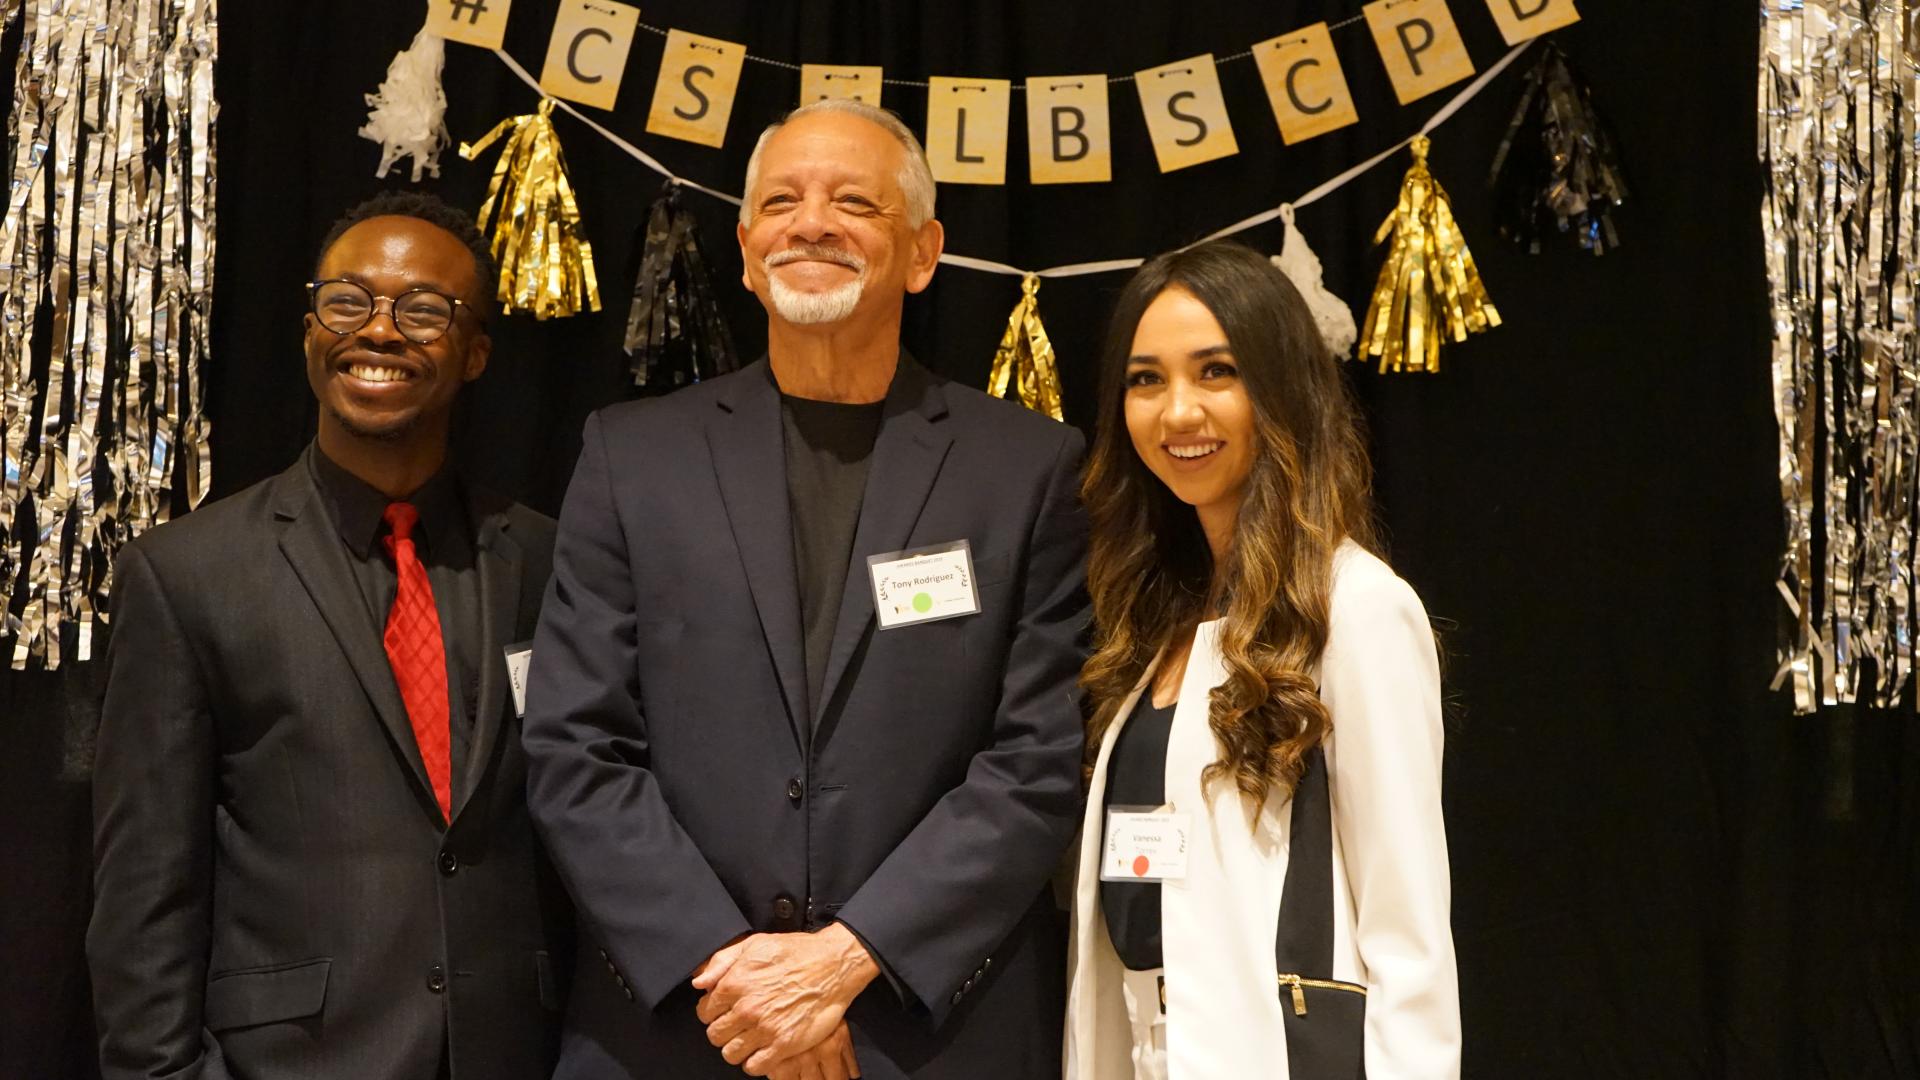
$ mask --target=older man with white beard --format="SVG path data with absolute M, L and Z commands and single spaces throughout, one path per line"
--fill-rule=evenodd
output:
M 934 376 L 900 350 L 903 297 L 930 284 L 944 239 L 921 146 L 893 114 L 854 102 L 822 101 L 798 110 L 766 132 L 752 154 L 738 233 L 748 286 L 769 312 L 767 360 L 660 400 L 617 405 L 593 416 L 561 518 L 553 585 L 535 642 L 525 730 L 533 814 L 579 907 L 583 935 L 558 1077 L 894 1077 L 1019 1080 L 1059 1076 L 1064 931 L 1045 884 L 1078 820 L 1081 733 L 1073 692 L 1089 622 L 1082 567 L 1086 525 L 1074 493 L 1083 440 L 1074 429 Z

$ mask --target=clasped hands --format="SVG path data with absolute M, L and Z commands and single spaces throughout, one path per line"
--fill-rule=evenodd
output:
M 851 1002 L 879 973 L 877 965 L 860 941 L 843 924 L 835 923 L 813 933 L 751 934 L 720 949 L 694 973 L 692 985 L 703 993 L 695 1009 L 710 1039 L 728 1063 L 742 1067 L 746 1075 L 784 1080 L 847 1080 L 860 1076 L 844 1014 Z

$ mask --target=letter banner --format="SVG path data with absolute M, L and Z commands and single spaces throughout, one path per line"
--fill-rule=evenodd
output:
M 1213 56 L 1206 54 L 1137 72 L 1135 79 L 1160 170 L 1164 173 L 1239 153 L 1229 121 Z
M 1323 22 L 1254 45 L 1252 50 L 1285 144 L 1291 145 L 1358 122 L 1358 117 L 1327 24 Z
M 639 8 L 609 0 L 561 0 L 540 79 L 541 89 L 552 95 L 607 110 L 614 109 L 640 13 Z
M 1404 105 L 1474 75 L 1474 67 L 1445 0 L 1376 0 L 1362 9 L 1400 103 Z
M 1111 154 L 1109 128 L 1107 76 L 1101 74 L 1033 77 L 1026 79 L 1030 180 L 1034 184 L 1111 181 Z
M 743 45 L 676 30 L 669 30 L 646 128 L 647 132 L 717 148 L 722 147 L 747 49 Z
M 447 40 L 489 49 L 498 49 L 503 42 L 511 0 L 429 0 L 426 29 Z
M 881 105 L 883 70 L 880 66 L 847 66 L 803 64 L 801 68 L 801 79 L 799 103 L 804 104 L 823 99 L 853 99 L 877 107 Z
M 939 182 L 1000 185 L 1005 183 L 1011 81 L 1007 80 L 933 77 L 929 80 L 926 149 L 933 176 Z
M 1487 0 L 1491 12 L 1509 46 L 1575 23 L 1580 17 L 1572 0 Z

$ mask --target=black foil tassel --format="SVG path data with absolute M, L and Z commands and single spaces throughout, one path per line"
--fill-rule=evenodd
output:
M 635 386 L 668 390 L 736 369 L 738 361 L 697 241 L 697 225 L 693 213 L 681 206 L 678 185 L 669 182 L 653 204 L 638 237 L 641 254 L 624 342 Z
M 1500 234 L 1538 254 L 1542 235 L 1551 228 L 1572 235 L 1580 247 L 1598 255 L 1619 244 L 1611 212 L 1627 198 L 1627 188 L 1612 134 L 1592 103 L 1590 88 L 1577 76 L 1557 42 L 1547 41 L 1525 82 L 1521 99 L 1490 169 L 1489 184 L 1494 192 Z

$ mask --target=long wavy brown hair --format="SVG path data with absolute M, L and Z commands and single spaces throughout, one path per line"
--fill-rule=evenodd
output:
M 1093 526 L 1088 571 L 1096 625 L 1095 650 L 1081 677 L 1089 713 L 1088 760 L 1156 654 L 1208 618 L 1223 618 L 1217 637 L 1227 679 L 1211 691 L 1209 721 L 1221 753 L 1201 778 L 1206 785 L 1227 777 L 1258 807 L 1274 787 L 1290 792 L 1304 770 L 1304 756 L 1327 737 L 1331 721 L 1312 674 L 1327 642 L 1333 555 L 1345 538 L 1375 550 L 1370 467 L 1358 408 L 1306 305 L 1290 281 L 1264 257 L 1238 244 L 1216 242 L 1161 256 L 1145 264 L 1120 294 L 1107 335 L 1100 375 L 1098 427 L 1081 490 Z M 1216 568 L 1194 507 L 1178 500 L 1144 465 L 1133 446 L 1125 420 L 1126 370 L 1137 325 L 1150 303 L 1169 287 L 1186 291 L 1206 306 L 1222 327 L 1251 404 L 1258 444 L 1227 555 Z

